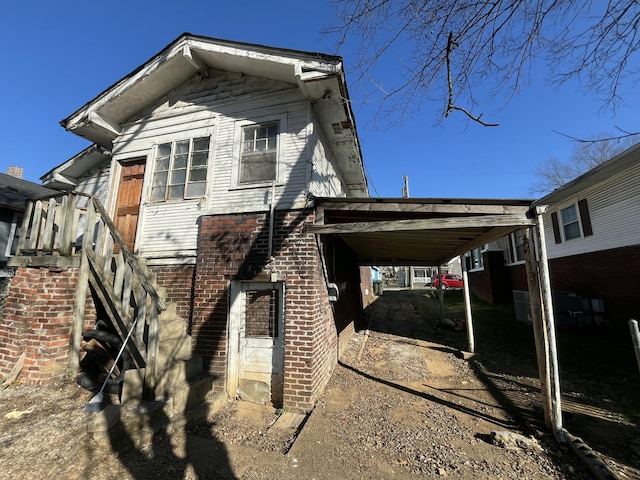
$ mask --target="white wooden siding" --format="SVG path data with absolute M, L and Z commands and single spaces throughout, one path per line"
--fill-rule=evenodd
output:
M 312 156 L 312 165 L 311 182 L 309 186 L 309 190 L 315 197 L 342 197 L 346 196 L 346 191 L 339 175 L 334 166 L 335 162 L 334 157 L 326 145 L 326 140 L 320 127 L 314 122 L 312 135 L 310 140 L 313 151 Z
M 108 160 L 91 169 L 78 179 L 78 184 L 75 189 L 76 191 L 94 195 L 100 200 L 103 205 L 107 205 L 111 171 L 111 164 Z M 85 196 L 78 199 L 80 205 L 83 207 L 87 205 L 87 200 Z
M 315 135 L 313 149 L 307 147 L 313 127 L 310 123 L 310 104 L 294 85 L 232 73 L 211 70 L 209 77 L 203 80 L 195 76 L 123 126 L 123 132 L 113 144 L 113 162 L 140 157 L 148 157 L 136 244 L 139 253 L 154 263 L 193 262 L 196 254 L 199 217 L 204 214 L 221 213 L 235 213 L 267 210 L 270 205 L 271 186 L 236 188 L 232 177 L 233 163 L 237 158 L 235 133 L 237 121 L 261 122 L 272 118 L 284 119 L 280 138 L 283 155 L 279 158 L 280 179 L 275 192 L 277 208 L 289 208 L 304 205 L 309 191 L 312 154 L 318 173 L 314 180 L 315 194 L 325 196 L 344 193 L 332 162 L 323 158 L 328 154 L 322 144 L 325 139 Z M 148 203 L 149 185 L 153 175 L 153 147 L 160 143 L 212 134 L 212 149 L 209 161 L 209 183 L 206 197 L 200 200 Z M 111 199 L 116 198 L 115 192 L 111 192 Z
M 640 244 L 640 164 L 636 164 L 624 172 L 614 176 L 584 191 L 577 197 L 569 198 L 567 202 L 551 205 L 544 217 L 548 258 L 555 258 L 593 252 L 627 246 Z M 587 200 L 594 235 L 574 239 L 557 244 L 555 243 L 551 220 L 551 213 L 582 199 Z
M 267 107 L 242 111 L 229 111 L 219 117 L 217 125 L 216 148 L 213 163 L 213 186 L 209 209 L 210 213 L 236 213 L 265 210 L 269 208 L 270 202 L 271 186 L 235 186 L 233 164 L 238 161 L 239 153 L 236 140 L 236 122 L 243 121 L 263 122 L 286 116 L 286 125 L 279 138 L 281 155 L 278 160 L 279 178 L 275 193 L 277 208 L 284 209 L 304 202 L 306 195 L 309 181 L 307 173 L 308 152 L 306 148 L 308 123 L 307 116 L 308 103 L 301 100 L 295 91 L 290 94 L 281 96 L 280 103 Z
M 158 263 L 188 263 L 195 259 L 200 215 L 203 209 L 198 200 L 187 200 L 189 201 L 149 204 L 145 207 L 143 220 L 144 228 L 138 231 L 137 243 L 139 254 L 150 260 L 149 264 Z

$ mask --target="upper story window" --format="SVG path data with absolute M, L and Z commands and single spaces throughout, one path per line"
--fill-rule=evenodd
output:
M 158 145 L 156 154 L 151 192 L 151 201 L 175 200 L 201 197 L 205 195 L 206 189 L 210 143 L 210 137 L 201 137 L 191 139 L 165 143 Z
M 559 243 L 570 240 L 589 236 L 594 234 L 593 233 L 588 205 L 586 199 L 582 199 L 577 202 L 561 208 L 558 211 L 552 212 L 551 217 L 555 243 Z
M 277 179 L 278 144 L 279 128 L 279 121 L 243 126 L 241 130 L 241 150 L 240 154 L 238 184 L 261 183 L 273 181 Z
M 577 213 L 576 205 L 575 204 L 560 210 L 560 214 L 564 236 L 564 240 L 568 240 L 581 237 L 580 226 Z

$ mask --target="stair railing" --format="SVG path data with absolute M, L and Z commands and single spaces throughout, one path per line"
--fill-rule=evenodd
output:
M 120 233 L 97 197 L 82 192 L 73 192 L 30 200 L 27 205 L 17 246 L 17 256 L 81 256 L 75 300 L 68 370 L 69 376 L 76 376 L 79 366 L 79 358 L 87 290 L 90 285 L 102 303 L 113 326 L 123 341 L 136 319 L 135 330 L 126 348 L 137 368 L 145 368 L 145 391 L 147 396 L 152 395 L 158 380 L 159 315 L 166 307 L 157 292 L 144 264 L 130 251 Z

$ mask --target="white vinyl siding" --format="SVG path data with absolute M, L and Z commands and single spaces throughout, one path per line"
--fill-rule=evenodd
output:
M 555 258 L 640 244 L 640 181 L 640 164 L 636 164 L 626 171 L 616 175 L 599 184 L 584 190 L 578 197 L 556 205 L 550 205 L 548 212 L 544 216 L 547 250 L 549 258 Z M 593 235 L 573 239 L 567 242 L 555 243 L 551 217 L 551 213 L 581 199 L 587 199 Z

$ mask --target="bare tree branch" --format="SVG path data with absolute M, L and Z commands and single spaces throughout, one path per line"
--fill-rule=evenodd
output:
M 448 117 L 453 110 L 461 111 L 465 114 L 472 120 L 484 126 L 500 126 L 496 123 L 487 123 L 481 120 L 482 114 L 476 117 L 464 108 L 456 105 L 455 106 L 454 99 L 453 85 L 451 79 L 451 53 L 456 44 L 453 40 L 453 32 L 450 32 L 447 42 L 446 62 L 447 68 L 447 74 L 449 94 L 447 108 L 445 112 L 445 117 Z
M 379 102 L 378 117 L 390 122 L 401 122 L 415 113 L 427 102 L 441 102 L 445 105 L 443 118 L 456 109 L 462 112 L 475 122 L 482 117 L 471 114 L 480 105 L 500 99 L 502 109 L 528 84 L 532 67 L 546 63 L 550 79 L 559 84 L 571 79 L 578 79 L 588 93 L 602 97 L 603 105 L 614 110 L 627 92 L 623 88 L 632 88 L 640 82 L 640 0 L 610 0 L 603 2 L 588 0 L 502 0 L 480 1 L 456 0 L 333 0 L 341 23 L 324 32 L 337 37 L 339 47 L 355 41 L 359 45 L 355 63 L 356 86 L 365 102 L 374 100 Z M 389 76 L 387 59 L 396 64 L 395 75 Z

